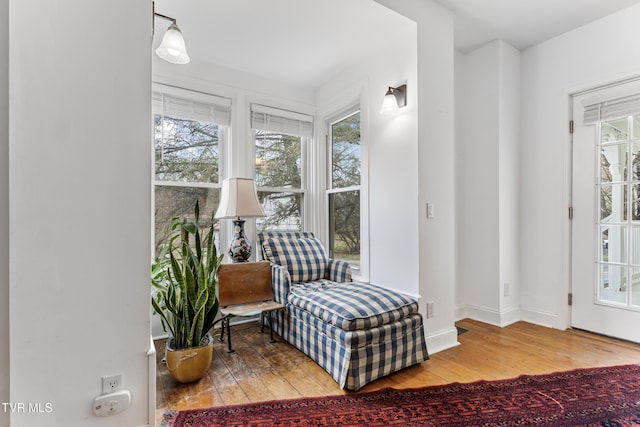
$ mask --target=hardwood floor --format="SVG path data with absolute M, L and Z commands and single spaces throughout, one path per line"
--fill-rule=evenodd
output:
M 539 374 L 585 367 L 640 363 L 640 345 L 576 330 L 559 331 L 521 322 L 502 328 L 467 319 L 456 324 L 467 331 L 457 337 L 461 345 L 432 355 L 430 360 L 370 383 L 358 392 L 367 392 L 387 387 L 406 388 L 460 382 L 468 382 L 484 379 L 488 380 L 515 377 L 522 374 Z M 340 389 L 328 374 L 302 353 L 277 337 L 278 342 L 270 345 L 268 332 L 261 334 L 258 322 L 233 326 L 233 339 L 234 353 L 226 353 L 226 344 L 216 340 L 212 365 L 205 377 L 196 383 L 180 384 L 174 381 L 161 360 L 164 355 L 164 340 L 155 342 L 158 356 L 157 383 L 157 406 L 156 415 L 158 423 L 165 409 L 184 409 L 236 404 L 258 401 L 350 393 Z

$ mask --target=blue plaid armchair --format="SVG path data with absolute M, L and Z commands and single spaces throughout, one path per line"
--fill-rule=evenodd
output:
M 262 258 L 271 262 L 274 299 L 285 305 L 285 310 L 277 314 L 273 327 L 276 332 L 315 361 L 337 381 L 341 388 L 357 390 L 373 380 L 428 359 L 422 319 L 418 311 L 417 301 L 396 291 L 369 284 L 352 282 L 349 263 L 328 258 L 321 242 L 311 232 L 258 232 L 258 243 L 261 249 Z

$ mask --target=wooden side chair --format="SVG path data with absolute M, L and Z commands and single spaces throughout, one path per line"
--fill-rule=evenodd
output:
M 262 333 L 267 320 L 270 331 L 270 343 L 276 342 L 273 336 L 273 324 L 272 313 L 276 310 L 283 309 L 284 305 L 274 301 L 273 297 L 271 264 L 267 261 L 251 262 L 227 264 L 220 265 L 218 272 L 218 296 L 222 321 L 220 341 L 224 341 L 225 328 L 227 332 L 228 352 L 233 352 L 231 340 L 231 332 L 229 320 L 233 317 L 251 317 L 260 315 Z

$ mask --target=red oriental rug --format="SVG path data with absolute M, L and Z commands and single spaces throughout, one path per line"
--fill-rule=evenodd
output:
M 166 411 L 161 427 L 292 426 L 448 426 L 576 426 L 640 426 L 640 364 L 610 367 L 584 369 L 495 381 L 480 381 L 466 384 L 456 383 L 439 386 L 397 390 L 389 388 L 369 393 L 263 402 L 250 404 L 181 411 Z

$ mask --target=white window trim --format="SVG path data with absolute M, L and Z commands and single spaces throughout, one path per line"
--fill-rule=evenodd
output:
M 219 128 L 219 137 L 220 153 L 218 183 L 200 182 L 167 181 L 156 179 L 155 156 L 155 133 L 152 129 L 152 138 L 150 146 L 151 166 L 151 181 L 152 185 L 151 198 L 151 216 L 154 220 L 151 223 L 151 255 L 155 256 L 155 186 L 161 186 L 203 188 L 221 189 L 223 180 L 227 175 L 229 160 L 232 154 L 230 149 L 231 147 L 230 139 L 233 122 L 231 119 L 231 124 L 218 124 Z M 202 92 L 154 82 L 152 84 L 152 93 L 162 93 L 186 99 L 192 99 L 195 101 L 213 104 L 225 107 L 231 109 L 232 105 L 231 99 Z M 219 232 L 220 246 L 220 251 L 225 252 L 226 245 L 231 236 L 228 226 L 223 221 Z M 152 117 L 159 112 L 152 102 Z M 228 235 L 228 239 L 224 238 Z
M 315 120 L 314 116 L 289 109 L 285 109 L 264 105 L 266 102 L 254 102 L 248 101 L 248 107 L 249 127 L 248 131 L 251 136 L 248 142 L 252 146 L 246 151 L 252 153 L 251 159 L 256 159 L 256 147 L 255 140 L 256 130 L 262 130 L 296 136 L 300 137 L 301 149 L 301 188 L 281 187 L 267 187 L 263 186 L 257 187 L 257 191 L 272 192 L 294 193 L 303 195 L 301 210 L 301 231 L 310 231 L 309 224 L 313 222 L 310 217 L 310 213 L 314 211 L 313 207 L 314 203 L 313 193 L 309 186 L 311 174 L 310 167 L 313 163 L 311 156 L 311 147 L 314 141 Z M 294 121 L 298 121 L 310 124 L 311 133 L 306 135 L 301 135 L 280 130 L 274 130 L 252 127 L 253 121 L 252 117 L 253 113 L 265 114 L 282 117 Z M 255 180 L 255 165 L 253 162 L 250 167 L 251 175 Z M 251 222 L 251 231 L 255 234 L 257 228 L 254 221 Z
M 352 270 L 353 281 L 368 282 L 370 277 L 369 222 L 369 197 L 368 184 L 369 180 L 368 167 L 368 131 L 369 123 L 366 96 L 362 93 L 359 100 L 342 103 L 342 108 L 335 108 L 331 111 L 323 115 L 323 119 L 322 156 L 323 167 L 322 172 L 323 178 L 322 203 L 322 210 L 318 211 L 324 213 L 321 223 L 323 240 L 328 248 L 329 236 L 328 220 L 329 216 L 328 195 L 340 192 L 360 190 L 360 235 L 361 241 L 360 268 Z M 347 117 L 356 112 L 360 110 L 360 130 L 361 168 L 360 185 L 334 189 L 330 188 L 330 182 L 329 177 L 332 159 L 329 138 L 331 124 Z

